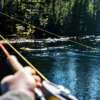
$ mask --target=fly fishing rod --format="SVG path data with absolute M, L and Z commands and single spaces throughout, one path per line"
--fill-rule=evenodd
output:
M 35 70 L 40 77 L 44 80 L 48 81 L 48 80 L 39 70 L 35 68 L 36 67 L 32 65 L 21 53 L 10 44 L 10 42 L 1 35 L 0 36 L 2 39 L 3 40 L 7 43 L 5 44 L 7 44 L 12 48 L 14 52 L 16 52 L 17 55 L 24 61 L 33 69 Z
M 47 92 L 44 93 L 51 95 L 53 95 L 53 97 L 56 97 L 56 100 L 73 100 L 77 100 L 76 97 L 74 97 L 68 89 L 60 85 L 57 85 L 51 82 L 43 77 L 42 85 L 43 89 Z M 13 70 L 16 71 L 23 69 L 23 65 L 20 64 L 20 63 L 14 55 L 10 55 L 10 54 L 2 44 L 0 44 L 0 47 L 3 51 L 7 58 L 7 60 L 12 67 Z M 46 96 L 41 89 L 36 88 L 35 90 L 36 94 L 40 97 L 42 97 L 41 100 L 47 100 L 45 98 Z M 23 57 L 9 42 L 3 37 L 0 35 L 0 38 L 1 36 L 4 41 L 5 39 L 7 43 L 12 49 L 13 47 L 14 52 L 16 50 L 17 53 L 20 54 L 21 57 Z M 38 74 L 41 76 L 41 79 L 43 75 L 41 74 L 40 74 L 39 70 L 38 73 L 36 67 L 35 69 L 33 68 L 37 73 Z M 30 67 L 34 66 L 30 63 L 28 63 L 32 66 Z M 54 98 L 50 100 L 55 100 Z M 26 59 L 25 62 L 27 61 Z

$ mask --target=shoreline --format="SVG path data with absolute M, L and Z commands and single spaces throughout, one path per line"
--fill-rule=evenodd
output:
M 82 36 L 78 37 L 80 36 L 76 37 L 78 36 L 68 37 L 54 38 L 40 39 L 33 39 L 19 38 L 20 39 L 15 38 L 11 38 L 7 39 L 11 44 L 20 43 L 43 43 L 43 42 L 47 43 L 51 43 L 62 42 L 69 41 L 71 39 L 77 39 L 75 40 L 80 39 L 80 40 L 83 39 L 81 40 L 86 39 L 93 38 L 97 41 L 100 41 L 100 36 L 90 35 L 91 36 L 86 35 L 88 36 L 84 36 L 80 37 Z M 2 44 L 6 44 L 8 42 L 5 40 L 0 40 L 1 45 Z

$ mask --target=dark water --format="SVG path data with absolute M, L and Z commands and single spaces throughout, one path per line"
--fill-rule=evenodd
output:
M 61 45 L 57 47 L 59 48 L 54 48 L 47 50 L 34 51 L 29 52 L 25 51 L 21 51 L 22 54 L 33 64 L 51 81 L 58 84 L 61 84 L 70 89 L 73 95 L 74 94 L 78 99 L 79 100 L 100 100 L 100 50 L 95 50 L 87 48 L 74 44 L 66 43 L 68 44 Z M 90 39 L 91 40 L 86 40 L 80 41 L 83 43 L 95 48 L 99 48 L 99 45 L 100 43 Z

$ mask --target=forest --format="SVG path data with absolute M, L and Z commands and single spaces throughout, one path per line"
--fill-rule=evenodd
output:
M 94 34 L 99 34 L 100 30 L 99 31 L 100 21 L 100 1 L 98 0 L 0 0 L 0 34 L 6 35 L 17 34 L 18 37 L 24 36 L 30 38 L 43 38 L 54 37 L 48 33 L 56 33 L 57 35 L 64 36 L 70 36 L 75 35 L 75 36 L 79 35 Z

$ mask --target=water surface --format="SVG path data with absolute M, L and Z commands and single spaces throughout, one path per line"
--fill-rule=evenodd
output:
M 28 45 L 31 49 L 30 50 L 32 51 L 24 51 L 20 49 L 20 51 L 32 64 L 36 66 L 36 68 L 40 70 L 49 80 L 57 84 L 61 84 L 70 89 L 73 95 L 74 94 L 78 99 L 79 100 L 100 100 L 100 59 L 100 50 L 95 49 L 86 48 L 74 43 L 66 42 L 68 43 L 63 43 L 54 45 L 48 44 L 50 45 L 49 47 L 46 45 L 40 49 L 36 50 L 30 47 L 33 47 Z M 86 40 L 81 40 L 81 42 L 94 48 L 98 48 L 99 49 L 100 46 L 99 45 L 100 43 L 90 39 L 84 39 Z M 26 45 L 27 47 L 27 44 Z
M 31 52 L 31 54 L 28 53 L 27 57 L 46 77 L 53 82 L 59 84 L 61 84 L 70 89 L 75 96 L 80 100 L 100 100 L 100 59 L 100 52 L 95 50 L 93 50 L 79 46 L 80 45 L 72 45 L 67 44 L 69 45 L 63 45 L 68 47 L 64 48 L 61 49 L 61 45 L 60 47 L 59 45 L 60 49 L 54 49 L 50 51 L 51 50 L 42 51 L 37 53 Z M 82 41 L 82 43 L 85 43 L 90 46 L 97 48 L 99 48 L 99 41 L 98 43 L 94 43 L 94 40 L 92 43 L 87 41 Z

